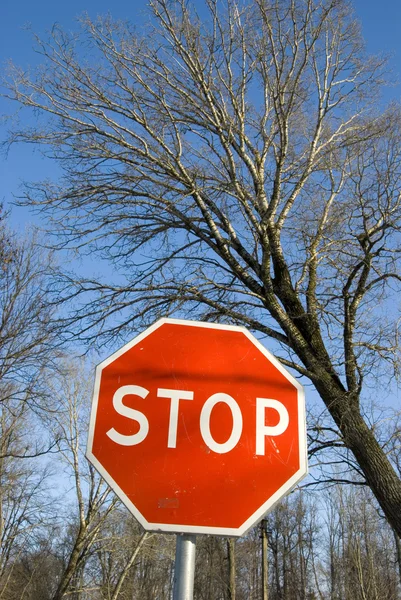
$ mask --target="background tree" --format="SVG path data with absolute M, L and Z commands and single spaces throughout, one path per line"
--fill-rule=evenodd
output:
M 1 393 L 0 402 L 9 413 L 14 410 L 21 415 L 26 413 L 25 403 L 33 413 L 52 408 L 51 398 L 45 393 L 46 387 L 45 381 L 57 364 L 59 354 L 54 324 L 55 308 L 51 305 L 48 293 L 55 267 L 51 254 L 41 248 L 32 232 L 20 237 L 15 234 L 8 225 L 8 215 L 0 208 L 0 379 Z M 43 445 L 39 445 L 35 450 L 31 448 L 31 452 L 39 452 L 45 449 Z
M 47 417 L 48 425 L 53 429 L 59 451 L 59 455 L 65 466 L 65 474 L 73 483 L 74 510 L 70 504 L 64 517 L 68 526 L 65 537 L 60 544 L 62 569 L 60 570 L 57 586 L 51 600 L 60 600 L 66 595 L 76 594 L 78 598 L 85 588 L 82 576 L 92 548 L 96 541 L 105 522 L 118 503 L 118 499 L 113 495 L 110 489 L 85 458 L 83 448 L 83 438 L 86 439 L 89 422 L 89 392 L 88 379 L 85 375 L 83 368 L 72 363 L 65 368 L 61 376 L 53 381 L 52 392 L 57 399 L 58 410 L 52 415 Z
M 50 520 L 55 517 L 50 492 L 50 470 L 46 464 L 38 465 L 35 455 L 37 447 L 35 431 L 35 424 L 27 404 L 22 404 L 11 397 L 14 395 L 6 387 L 0 403 L 0 597 L 17 596 L 26 583 L 25 577 L 21 575 L 20 565 L 26 553 L 26 549 L 36 545 L 40 545 L 43 539 L 51 533 Z M 27 453 L 32 458 L 27 458 Z
M 60 247 L 73 247 L 110 260 L 119 273 L 117 280 L 62 278 L 56 300 L 74 299 L 68 331 L 79 330 L 82 338 L 114 342 L 161 315 L 172 314 L 243 324 L 272 341 L 281 361 L 312 381 L 331 416 L 345 446 L 354 454 L 361 472 L 397 534 L 401 536 L 401 482 L 389 456 L 364 418 L 365 391 L 378 372 L 392 375 L 397 365 L 398 311 L 392 299 L 399 283 L 400 181 L 400 115 L 397 106 L 380 113 L 376 95 L 382 83 L 383 60 L 366 56 L 359 29 L 348 4 L 342 0 L 254 0 L 250 3 L 208 0 L 197 11 L 182 0 L 151 0 L 152 22 L 142 35 L 123 22 L 82 20 L 85 58 L 76 37 L 55 28 L 49 42 L 37 42 L 45 64 L 32 76 L 15 67 L 10 70 L 9 97 L 40 114 L 37 126 L 11 131 L 10 140 L 44 144 L 65 173 L 60 183 L 27 186 L 25 200 L 48 213 Z

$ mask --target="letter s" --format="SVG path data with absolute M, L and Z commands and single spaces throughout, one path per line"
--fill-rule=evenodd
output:
M 144 399 L 148 395 L 149 391 L 140 386 L 132 385 L 121 386 L 114 394 L 113 399 L 113 406 L 117 413 L 123 416 L 138 422 L 139 426 L 139 430 L 137 433 L 130 435 L 126 435 L 119 433 L 113 428 L 106 432 L 106 434 L 111 440 L 120 445 L 127 446 L 137 445 L 143 441 L 147 436 L 149 429 L 149 423 L 145 415 L 141 412 L 124 405 L 122 401 L 124 396 L 129 395 L 136 395 Z

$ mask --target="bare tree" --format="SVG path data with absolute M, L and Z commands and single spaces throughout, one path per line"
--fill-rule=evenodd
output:
M 59 575 L 59 582 L 51 600 L 61 600 L 67 593 L 72 594 L 76 590 L 80 591 L 81 586 L 80 577 L 83 572 L 91 550 L 105 522 L 118 502 L 116 497 L 112 497 L 111 491 L 85 458 L 82 438 L 86 435 L 89 417 L 88 412 L 89 404 L 88 381 L 83 369 L 72 363 L 68 369 L 64 368 L 64 372 L 58 380 L 54 380 L 52 388 L 53 394 L 58 397 L 58 411 L 47 419 L 58 441 L 59 455 L 65 466 L 65 474 L 73 481 L 75 511 L 69 508 L 65 521 L 70 523 L 63 545 L 64 564 Z
M 17 588 L 16 598 L 21 588 L 21 574 L 19 566 L 23 556 L 35 546 L 35 542 L 49 533 L 48 523 L 54 515 L 52 501 L 49 495 L 49 479 L 50 471 L 46 465 L 40 465 L 32 458 L 26 458 L 27 454 L 35 455 L 34 426 L 32 416 L 26 404 L 8 400 L 3 397 L 0 406 L 0 598 L 13 597 L 13 591 Z M 11 395 L 6 392 L 5 397 Z
M 336 486 L 327 493 L 324 502 L 327 509 L 327 520 L 326 537 L 327 541 L 326 564 L 326 574 L 322 574 L 322 580 L 327 580 L 331 599 L 342 598 L 378 599 L 385 598 L 398 598 L 397 571 L 394 558 L 395 548 L 391 528 L 384 523 L 367 489 Z
M 58 247 L 77 248 L 111 261 L 119 275 L 114 281 L 69 276 L 60 281 L 55 300 L 74 300 L 69 326 L 83 338 L 114 342 L 161 315 L 173 314 L 243 324 L 271 341 L 280 360 L 313 382 L 340 433 L 342 443 L 354 454 L 359 468 L 397 534 L 401 536 L 401 483 L 389 456 L 364 418 L 363 405 L 366 389 L 379 371 L 391 376 L 397 367 L 398 319 L 392 298 L 399 284 L 401 139 L 399 108 L 379 112 L 377 97 L 383 78 L 384 60 L 366 56 L 358 25 L 344 0 L 254 0 L 247 2 L 205 0 L 201 17 L 183 0 L 152 0 L 150 27 L 140 35 L 127 24 L 104 19 L 82 21 L 85 58 L 78 41 L 56 27 L 49 42 L 37 42 L 45 64 L 32 76 L 13 66 L 10 70 L 8 97 L 40 114 L 37 126 L 12 131 L 9 140 L 43 144 L 64 169 L 63 181 L 26 186 L 26 201 L 48 212 Z
M 56 331 L 54 325 L 55 307 L 51 306 L 48 293 L 55 266 L 51 255 L 40 247 L 34 234 L 30 233 L 18 237 L 7 225 L 7 215 L 0 207 L 0 375 L 1 395 L 0 402 L 9 410 L 11 406 L 18 412 L 25 412 L 24 403 L 35 411 L 51 408 L 51 400 L 46 393 L 46 378 L 57 363 L 59 353 L 56 348 Z M 36 449 L 30 451 L 37 454 L 45 449 L 39 445 Z M 26 454 L 24 449 L 20 448 L 21 452 Z
M 198 538 L 194 588 L 194 597 L 200 600 L 216 600 L 220 599 L 225 600 L 230 600 L 232 594 L 230 566 L 226 539 L 213 536 L 202 536 Z

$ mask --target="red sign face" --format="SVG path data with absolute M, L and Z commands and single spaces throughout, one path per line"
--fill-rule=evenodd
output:
M 89 459 L 146 530 L 203 533 L 240 536 L 260 520 L 273 504 L 289 491 L 307 472 L 304 399 L 302 387 L 264 347 L 245 329 L 233 326 L 162 319 L 99 365 L 97 369 L 87 453 Z

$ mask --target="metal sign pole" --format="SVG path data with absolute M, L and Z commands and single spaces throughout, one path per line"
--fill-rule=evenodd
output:
M 175 564 L 174 583 L 173 600 L 192 600 L 193 598 L 195 563 L 196 535 L 180 534 L 176 536 L 176 549 Z

